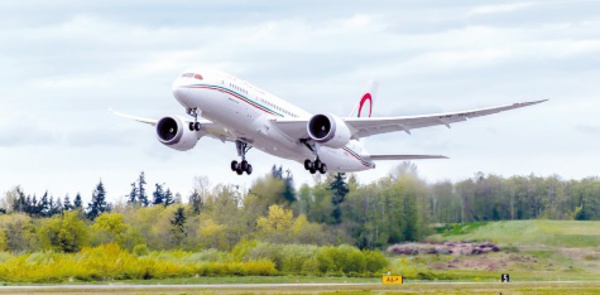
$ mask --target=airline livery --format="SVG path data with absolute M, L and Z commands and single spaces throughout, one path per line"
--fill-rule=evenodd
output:
M 342 117 L 328 113 L 312 114 L 245 81 L 223 72 L 205 68 L 193 68 L 185 71 L 172 83 L 172 93 L 190 116 L 166 116 L 159 119 L 147 119 L 115 112 L 115 114 L 154 126 L 159 142 L 171 148 L 182 151 L 190 150 L 195 146 L 198 140 L 205 136 L 235 144 L 240 161 L 235 160 L 231 162 L 231 169 L 239 175 L 245 172 L 249 175 L 254 170 L 245 157 L 249 150 L 255 148 L 278 157 L 294 160 L 303 164 L 310 173 L 349 172 L 374 169 L 376 161 L 389 160 L 439 159 L 447 157 L 436 155 L 411 155 L 395 154 L 385 155 L 371 154 L 366 151 L 361 140 L 372 135 L 401 131 L 410 134 L 415 129 L 441 125 L 449 128 L 451 124 L 478 117 L 537 104 L 547 100 L 518 103 L 502 106 L 459 112 L 413 116 L 387 117 L 372 117 L 373 104 L 377 83 L 370 82 L 350 116 Z M 198 116 L 208 120 L 199 120 Z

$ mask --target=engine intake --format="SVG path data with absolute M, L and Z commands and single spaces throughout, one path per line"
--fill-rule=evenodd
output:
M 159 120 L 156 125 L 156 132 L 158 140 L 165 145 L 176 150 L 186 151 L 194 147 L 199 139 L 196 131 L 192 131 L 187 127 L 182 118 L 174 116 L 175 117 L 167 116 Z
M 310 137 L 316 142 L 332 148 L 340 148 L 346 145 L 351 140 L 351 134 L 350 130 L 343 120 L 332 114 L 316 114 L 308 121 L 307 130 Z

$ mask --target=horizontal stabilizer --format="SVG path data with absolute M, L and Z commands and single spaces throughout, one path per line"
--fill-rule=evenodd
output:
M 367 158 L 374 161 L 383 160 L 410 160 L 429 159 L 448 159 L 448 157 L 440 155 L 371 155 Z

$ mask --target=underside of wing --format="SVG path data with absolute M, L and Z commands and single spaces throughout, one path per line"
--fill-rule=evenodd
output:
M 450 128 L 450 124 L 465 121 L 469 119 L 484 116 L 537 104 L 547 100 L 540 100 L 538 101 L 525 102 L 502 106 L 467 111 L 416 116 L 390 117 L 368 118 L 344 118 L 345 123 L 354 130 L 353 137 L 359 138 L 396 131 L 403 131 L 409 134 L 414 129 L 436 126 L 445 126 Z
M 235 141 L 236 137 L 231 132 L 221 125 L 210 121 L 204 120 L 199 120 L 201 125 L 201 129 L 199 132 L 203 133 L 203 135 L 217 139 L 221 141 Z M 115 111 L 111 109 L 109 110 L 117 116 L 132 120 L 146 124 L 150 125 L 155 126 L 160 119 L 153 119 L 135 116 Z M 184 124 L 187 125 L 194 121 L 187 119 L 183 119 Z
M 440 155 L 401 155 L 395 154 L 397 155 L 371 155 L 367 157 L 371 160 L 375 161 L 386 160 L 410 160 L 431 159 L 448 159 L 448 157 Z

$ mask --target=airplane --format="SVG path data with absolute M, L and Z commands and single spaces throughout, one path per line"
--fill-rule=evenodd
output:
M 232 160 L 230 169 L 239 175 L 252 173 L 253 168 L 246 158 L 248 151 L 254 148 L 275 156 L 300 162 L 312 175 L 318 172 L 324 175 L 327 171 L 338 172 L 354 172 L 377 168 L 375 162 L 389 160 L 448 159 L 440 155 L 371 154 L 364 148 L 364 138 L 380 134 L 400 131 L 410 135 L 414 129 L 436 126 L 444 126 L 474 118 L 533 105 L 547 101 L 543 100 L 531 101 L 465 111 L 415 116 L 381 117 L 372 117 L 373 103 L 378 86 L 376 82 L 369 82 L 349 117 L 341 117 L 331 113 L 312 114 L 258 87 L 227 73 L 213 69 L 201 67 L 186 69 L 172 84 L 172 93 L 176 100 L 183 106 L 190 117 L 171 115 L 156 119 L 143 118 L 113 111 L 116 115 L 154 126 L 159 142 L 174 150 L 185 151 L 192 149 L 201 138 L 205 136 L 225 142 L 234 142 L 240 161 Z

